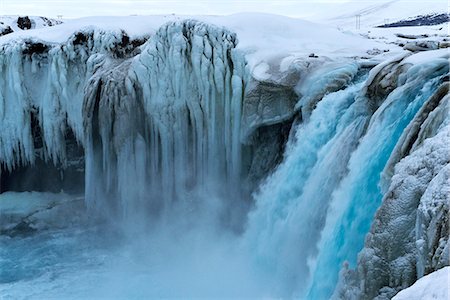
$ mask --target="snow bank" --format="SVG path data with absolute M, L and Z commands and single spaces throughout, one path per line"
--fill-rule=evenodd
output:
M 439 300 L 444 300 L 449 299 L 450 275 L 450 267 L 445 267 L 430 274 L 418 280 L 415 284 L 408 288 L 398 293 L 392 300 L 430 300 L 434 299 Z
M 61 24 L 62 22 L 58 20 L 50 19 L 45 17 L 31 16 L 0 16 L 0 36 L 10 34 L 10 33 L 25 30 L 32 30 L 40 28 L 53 26 Z

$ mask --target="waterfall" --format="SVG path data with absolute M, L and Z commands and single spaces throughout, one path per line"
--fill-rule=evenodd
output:
M 252 77 L 246 54 L 239 48 L 236 35 L 224 28 L 192 20 L 170 22 L 160 27 L 147 41 L 132 41 L 124 31 L 107 32 L 89 29 L 72 35 L 68 41 L 60 45 L 48 45 L 34 41 L 11 41 L 0 49 L 0 170 L 12 173 L 19 167 L 51 164 L 62 173 L 70 164 L 70 144 L 80 147 L 85 180 L 84 199 L 88 216 L 125 230 L 127 237 L 138 245 L 139 251 L 150 249 L 157 254 L 146 262 L 150 265 L 177 257 L 176 263 L 171 263 L 163 283 L 171 288 L 171 271 L 177 273 L 187 251 L 191 260 L 180 281 L 192 276 L 190 267 L 207 278 L 203 264 L 196 264 L 204 258 L 218 269 L 214 278 L 224 278 L 234 293 L 245 292 L 249 295 L 309 299 L 332 298 L 342 264 L 355 268 L 375 214 L 393 188 L 391 179 L 397 165 L 406 170 L 415 160 L 404 161 L 410 150 L 438 131 L 449 110 L 439 103 L 449 89 L 441 84 L 448 79 L 448 54 L 430 59 L 407 53 L 380 64 L 369 71 L 372 62 L 360 63 L 353 60 L 338 63 L 316 57 L 294 60 L 284 75 L 281 69 L 266 80 L 258 80 Z M 445 249 L 444 243 L 429 237 L 423 226 L 443 221 L 444 208 L 431 217 L 426 213 L 430 202 L 445 203 L 445 194 L 433 200 L 434 190 L 449 177 L 447 167 L 439 177 L 422 184 L 424 198 L 417 211 L 417 248 L 421 255 L 416 265 L 419 276 L 426 274 L 428 248 Z M 443 257 L 439 254 L 433 266 L 440 266 Z M 240 227 L 236 231 L 233 222 L 237 219 Z M 252 287 L 247 290 L 241 279 Z
M 139 56 L 91 79 L 85 99 L 84 110 L 89 119 L 85 120 L 85 133 L 87 137 L 86 199 L 90 207 L 103 211 L 113 197 L 118 197 L 120 212 L 134 220 L 139 212 L 150 212 L 156 208 L 170 210 L 173 201 L 190 199 L 192 193 L 226 195 L 230 198 L 239 196 L 239 187 L 241 159 L 240 130 L 241 110 L 244 87 L 243 78 L 245 73 L 243 61 L 234 51 L 235 38 L 232 33 L 195 21 L 169 23 L 162 27 L 150 41 Z
M 403 131 L 421 107 L 437 88 L 443 75 L 448 73 L 448 62 L 443 59 L 432 62 L 420 64 L 410 68 L 399 82 L 399 86 L 391 92 L 378 108 L 374 108 L 366 88 L 371 82 L 356 83 L 343 90 L 329 94 L 320 101 L 307 122 L 298 126 L 294 139 L 286 152 L 284 161 L 268 179 L 255 196 L 256 207 L 249 217 L 248 229 L 245 235 L 245 243 L 256 255 L 256 264 L 265 272 L 274 274 L 274 288 L 286 296 L 313 299 L 325 299 L 331 297 L 341 265 L 348 260 L 351 266 L 355 265 L 357 254 L 363 247 L 364 239 L 376 210 L 379 206 L 383 195 L 379 187 L 382 172 L 393 150 Z M 379 70 L 374 70 L 369 78 L 373 78 Z

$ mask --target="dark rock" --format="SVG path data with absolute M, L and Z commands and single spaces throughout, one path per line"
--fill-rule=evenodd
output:
M 1 36 L 12 33 L 13 31 L 10 26 L 8 26 L 4 28 L 0 31 L 0 36 Z
M 439 44 L 439 48 L 450 48 L 450 42 L 445 41 L 440 43 Z
M 24 30 L 28 30 L 32 28 L 32 23 L 31 19 L 27 16 L 23 17 L 19 17 L 17 21 L 17 25 L 20 29 Z
M 82 32 L 77 32 L 79 33 L 76 33 L 72 39 L 73 39 L 72 44 L 75 45 L 86 45 L 89 39 L 92 39 L 93 37 L 91 33 L 87 34 Z
M 437 42 L 431 41 L 422 41 L 418 42 L 412 42 L 406 43 L 406 44 L 403 48 L 403 49 L 408 50 L 414 52 L 422 51 L 435 50 L 439 48 L 439 44 Z
M 53 26 L 57 25 L 62 24 L 62 22 L 58 20 L 50 19 L 49 19 L 45 17 L 40 17 L 44 22 L 47 26 Z
M 252 135 L 258 127 L 281 123 L 292 118 L 295 112 L 294 106 L 297 102 L 299 97 L 295 92 L 293 87 L 285 86 L 269 82 L 256 82 L 254 88 L 249 91 L 245 96 L 245 100 L 243 104 L 242 112 L 242 118 L 243 136 L 247 143 L 251 144 Z
M 408 34 L 396 33 L 395 35 L 400 38 L 409 39 L 414 39 L 427 38 L 430 37 L 426 34 L 416 35 Z
M 27 55 L 38 54 L 42 54 L 48 52 L 49 48 L 50 48 L 49 46 L 42 43 L 38 43 L 26 42 L 26 46 L 23 51 L 23 54 Z
M 434 14 L 418 16 L 408 20 L 402 20 L 397 22 L 381 25 L 376 27 L 383 28 L 399 27 L 416 26 L 426 26 L 437 25 L 449 22 L 450 20 L 450 14 L 444 14 Z
M 372 48 L 374 49 L 369 50 L 368 49 L 366 53 L 369 55 L 373 56 L 381 54 L 382 52 L 381 50 L 377 48 Z
M 247 183 L 246 185 L 250 191 L 254 191 L 264 178 L 266 178 L 269 174 L 275 170 L 277 165 L 281 163 L 287 142 L 289 139 L 291 129 L 294 123 L 294 118 L 289 119 L 289 120 L 275 124 L 261 127 L 257 129 L 253 136 L 253 144 L 245 150 L 246 154 L 244 160 L 248 164 L 244 168 L 247 174 Z

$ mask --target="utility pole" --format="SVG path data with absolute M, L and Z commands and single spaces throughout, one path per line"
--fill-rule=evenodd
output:
M 356 28 L 358 31 L 361 27 L 361 15 L 359 14 L 355 16 L 356 20 L 354 21 L 356 21 L 355 26 L 356 24 Z

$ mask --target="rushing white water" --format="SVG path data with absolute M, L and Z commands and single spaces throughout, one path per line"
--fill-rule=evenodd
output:
M 267 271 L 274 273 L 279 285 L 274 287 L 282 293 L 286 292 L 291 293 L 303 288 L 304 277 L 308 272 L 307 258 L 316 251 L 315 246 L 316 240 L 319 235 L 326 212 L 323 208 L 327 206 L 332 191 L 346 171 L 346 162 L 364 128 L 364 116 L 358 116 L 358 104 L 354 101 L 363 84 L 359 84 L 345 90 L 328 95 L 321 101 L 313 112 L 308 123 L 304 125 L 300 125 L 295 135 L 295 142 L 287 151 L 285 161 L 271 177 L 256 197 L 256 208 L 249 218 L 249 226 L 244 238 L 250 242 L 251 251 L 256 253 L 257 264 Z M 336 151 L 342 151 L 340 156 L 343 160 L 336 160 Z M 319 195 L 316 189 L 320 186 L 322 191 Z
M 402 132 L 423 104 L 437 88 L 440 76 L 448 72 L 448 62 L 443 59 L 415 66 L 409 69 L 402 85 L 393 91 L 372 116 L 368 100 L 362 92 L 362 84 L 325 96 L 313 112 L 308 123 L 299 126 L 295 138 L 295 143 L 287 151 L 285 161 L 269 179 L 256 197 L 256 210 L 250 214 L 248 230 L 245 237 L 256 254 L 257 263 L 265 272 L 273 272 L 275 289 L 287 296 L 314 299 L 325 299 L 331 296 L 342 262 L 349 261 L 354 267 L 357 253 L 362 247 L 374 214 L 380 203 L 382 194 L 379 188 L 380 176 Z
M 413 67 L 407 71 L 405 84 L 393 91 L 371 118 L 368 129 L 357 150 L 353 153 L 348 165 L 349 173 L 340 184 L 339 188 L 333 192 L 332 200 L 325 226 L 321 234 L 321 240 L 319 244 L 319 254 L 315 260 L 313 283 L 309 291 L 308 297 L 315 299 L 330 296 L 337 278 L 338 271 L 344 260 L 349 261 L 353 267 L 356 262 L 357 254 L 363 245 L 365 236 L 369 229 L 374 214 L 383 196 L 380 189 L 381 174 L 393 150 L 403 131 L 426 100 L 431 96 L 438 86 L 438 76 L 448 73 L 448 64 L 446 60 L 434 62 Z

